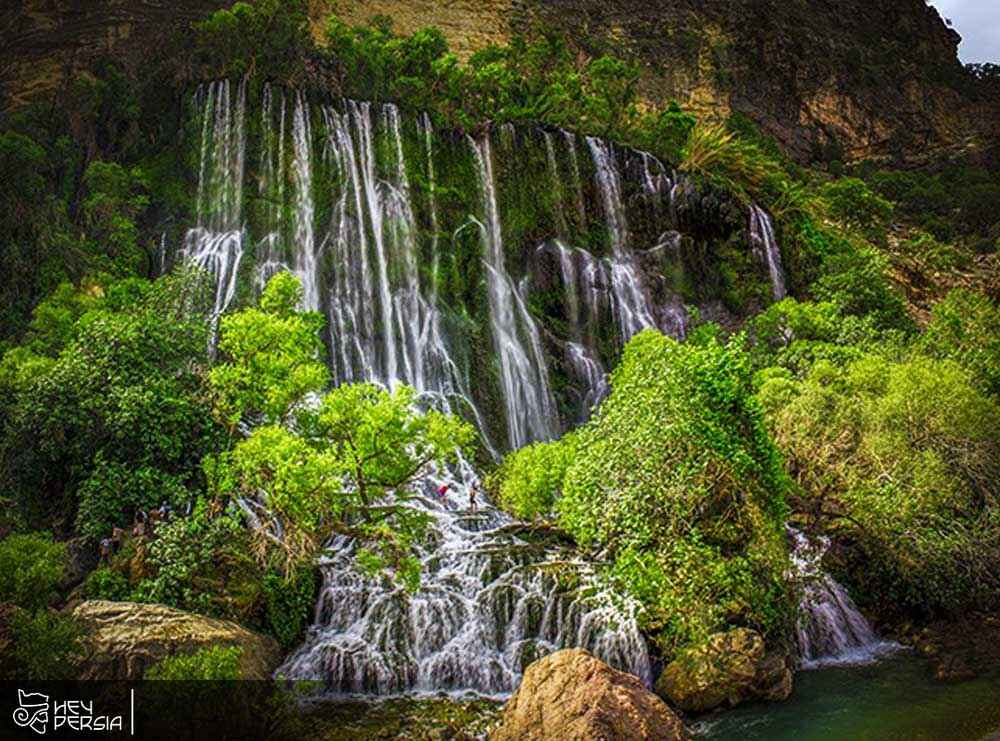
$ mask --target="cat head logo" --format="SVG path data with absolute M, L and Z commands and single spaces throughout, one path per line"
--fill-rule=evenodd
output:
M 49 697 L 41 693 L 27 693 L 19 689 L 18 694 L 19 707 L 13 712 L 13 718 L 18 727 L 26 727 L 41 735 L 46 733 L 49 717 Z

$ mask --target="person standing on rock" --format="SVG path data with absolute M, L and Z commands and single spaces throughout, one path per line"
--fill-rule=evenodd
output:
M 477 513 L 477 485 L 473 484 L 469 490 L 469 508 L 472 513 Z

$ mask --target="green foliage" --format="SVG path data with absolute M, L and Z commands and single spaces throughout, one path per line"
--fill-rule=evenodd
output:
M 148 576 L 141 580 L 131 596 L 134 601 L 163 604 L 215 617 L 246 621 L 252 619 L 259 608 L 261 573 L 253 556 L 250 540 L 241 515 L 234 508 L 220 513 L 212 511 L 203 503 L 198 504 L 190 517 L 178 518 L 158 527 L 156 538 L 149 542 L 143 567 Z
M 131 593 L 127 578 L 119 572 L 107 567 L 100 567 L 89 574 L 82 587 L 85 595 L 89 599 L 116 601 L 126 601 Z
M 304 70 L 303 59 L 311 48 L 308 13 L 305 0 L 256 0 L 252 2 L 238 2 L 227 9 L 218 10 L 195 27 L 197 50 L 203 62 L 211 68 L 217 76 L 237 76 L 259 74 L 265 77 L 274 77 L 291 81 Z
M 501 466 L 486 482 L 487 487 L 492 490 L 499 505 L 519 518 L 527 520 L 550 516 L 554 511 L 556 502 L 561 494 L 566 473 L 577 453 L 577 436 L 571 433 L 566 435 L 558 441 L 532 444 L 508 455 Z
M 253 414 L 267 422 L 222 455 L 206 458 L 205 466 L 214 494 L 225 497 L 241 496 L 258 502 L 266 514 L 258 532 L 261 561 L 287 574 L 313 559 L 332 532 L 347 532 L 378 543 L 391 566 L 403 568 L 410 541 L 421 531 L 422 519 L 410 508 L 394 505 L 383 507 L 381 500 L 390 493 L 405 499 L 408 485 L 431 465 L 452 462 L 458 450 L 471 444 L 475 431 L 460 419 L 434 411 L 418 412 L 416 391 L 404 385 L 390 391 L 372 384 L 345 385 L 331 390 L 316 404 L 302 404 L 307 394 L 321 391 L 329 374 L 318 358 L 320 317 L 295 311 L 299 289 L 296 278 L 285 274 L 274 277 L 263 294 L 260 307 L 235 313 L 223 320 L 220 346 L 227 359 L 212 370 L 209 380 L 216 392 L 217 408 L 231 426 Z M 267 535 L 274 526 L 284 535 L 279 544 Z
M 892 203 L 873 192 L 862 180 L 855 178 L 843 178 L 828 183 L 819 191 L 827 204 L 830 214 L 841 223 L 860 230 L 869 240 L 882 241 L 893 212 Z
M 607 551 L 613 562 L 609 576 L 643 603 L 645 628 L 655 633 L 661 649 L 669 653 L 730 624 L 750 624 L 769 634 L 780 634 L 792 612 L 784 575 L 788 563 L 784 534 L 786 477 L 751 390 L 749 358 L 734 344 L 722 345 L 711 331 L 703 333 L 697 343 L 681 343 L 647 330 L 631 340 L 612 378 L 612 394 L 566 448 L 540 445 L 509 458 L 499 475 L 501 493 L 507 488 L 534 509 L 561 487 L 563 495 L 554 502 L 560 524 L 582 545 Z M 553 469 L 565 468 L 562 482 L 542 470 L 549 460 Z
M 812 291 L 817 300 L 836 304 L 845 315 L 868 316 L 880 327 L 904 330 L 912 329 L 913 324 L 907 313 L 905 303 L 899 291 L 891 283 L 888 277 L 888 266 L 886 258 L 872 247 L 844 242 L 838 251 L 828 255 L 823 262 L 823 275 L 813 284 Z
M 47 606 L 55 596 L 57 586 L 63 578 L 66 565 L 67 553 L 65 544 L 53 542 L 49 533 L 32 533 L 28 534 L 12 534 L 0 541 L 0 602 L 10 603 L 29 610 L 41 609 Z
M 82 657 L 81 630 L 70 616 L 42 609 L 34 612 L 17 608 L 11 616 L 11 627 L 13 635 L 13 654 L 17 680 L 44 681 L 67 680 L 75 678 L 77 661 Z
M 240 664 L 243 648 L 236 646 L 211 646 L 187 655 L 178 655 L 166 657 L 146 670 L 144 679 L 166 681 L 230 681 L 243 679 Z
M 263 588 L 267 619 L 270 630 L 284 650 L 290 650 L 300 643 L 303 635 L 310 622 L 316 602 L 318 588 L 318 574 L 316 569 L 303 569 L 290 579 L 274 572 L 264 575 Z
M 131 521 L 135 508 L 184 498 L 181 486 L 197 479 L 201 457 L 218 436 L 203 395 L 199 360 L 203 358 L 208 337 L 205 316 L 190 309 L 198 288 L 189 276 L 179 275 L 151 283 L 132 279 L 110 286 L 100 307 L 83 314 L 69 333 L 75 335 L 52 363 L 38 363 L 29 355 L 19 357 L 38 373 L 10 373 L 18 381 L 11 391 L 9 413 L 0 442 L 0 476 L 25 509 L 39 518 L 60 509 L 72 516 L 83 498 L 78 521 L 84 532 L 95 537 L 112 524 L 123 525 Z
M 241 422 L 283 423 L 308 394 L 322 390 L 329 380 L 329 373 L 321 358 L 322 346 L 318 333 L 324 321 L 321 315 L 314 313 L 298 313 L 295 308 L 301 299 L 301 285 L 292 274 L 285 272 L 271 278 L 262 296 L 259 308 L 250 308 L 224 317 L 221 323 L 219 349 L 223 361 L 209 371 L 209 383 L 214 392 L 216 414 L 232 434 Z
M 935 358 L 954 360 L 968 369 L 979 387 L 996 398 L 1000 397 L 1000 309 L 997 302 L 981 294 L 965 289 L 956 289 L 934 307 L 931 321 L 920 339 L 919 345 L 922 351 Z
M 778 443 L 788 459 L 788 466 L 815 511 L 844 517 L 842 524 L 864 551 L 864 565 L 854 577 L 865 598 L 885 608 L 923 611 L 956 610 L 997 605 L 1000 544 L 997 511 L 1000 452 L 1000 407 L 976 388 L 969 373 L 956 363 L 917 356 L 897 361 L 871 353 L 849 363 L 818 362 L 801 382 L 784 373 L 767 373 L 759 394 Z
M 84 224 L 89 233 L 91 250 L 98 259 L 91 262 L 92 267 L 123 277 L 134 275 L 144 266 L 146 256 L 139 244 L 139 228 L 138 221 L 150 203 L 146 193 L 149 186 L 145 174 L 138 168 L 127 170 L 118 163 L 97 161 L 90 164 L 83 177 L 85 196 L 81 205 Z

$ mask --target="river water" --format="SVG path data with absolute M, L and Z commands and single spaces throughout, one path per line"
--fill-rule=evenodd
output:
M 972 741 L 1000 739 L 1000 671 L 989 676 L 954 684 L 941 683 L 931 677 L 927 663 L 907 650 L 869 665 L 830 667 L 797 673 L 793 695 L 785 703 L 748 705 L 701 720 L 693 726 L 696 738 L 717 741 L 749 741 L 754 739 L 808 741 L 849 739 L 860 741 Z

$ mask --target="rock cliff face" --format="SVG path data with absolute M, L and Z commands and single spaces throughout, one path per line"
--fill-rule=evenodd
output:
M 428 25 L 439 26 L 463 58 L 492 43 L 502 43 L 514 33 L 541 26 L 561 31 L 585 56 L 612 50 L 635 59 L 644 71 L 642 92 L 649 101 L 675 99 L 704 116 L 723 116 L 735 111 L 748 115 L 799 161 L 892 157 L 903 160 L 934 156 L 998 136 L 1000 106 L 994 101 L 977 101 L 968 91 L 957 55 L 958 36 L 924 0 L 691 0 L 309 0 L 316 26 L 333 8 L 347 20 L 360 23 L 381 15 L 392 19 L 398 31 L 409 32 Z M 138 50 L 137 63 L 148 60 L 172 29 L 181 30 L 214 8 L 230 4 L 222 0 L 93 0 L 84 4 L 64 0 L 13 0 L 0 11 L 0 82 L 10 108 L 39 90 L 58 86 L 63 73 L 108 50 Z
M 748 115 L 800 161 L 822 158 L 852 160 L 882 156 L 913 157 L 962 145 L 983 131 L 984 110 L 960 91 L 962 69 L 957 57 L 958 36 L 924 0 L 811 0 L 805 4 L 776 0 L 463 0 L 452 2 L 383 0 L 339 0 L 338 13 L 357 23 L 379 15 L 390 17 L 398 30 L 409 32 L 426 25 L 438 25 L 461 56 L 538 24 L 559 30 L 585 54 L 595 55 L 610 50 L 633 57 L 644 69 L 643 92 L 650 101 L 676 100 L 703 116 L 723 116 L 735 111 Z

